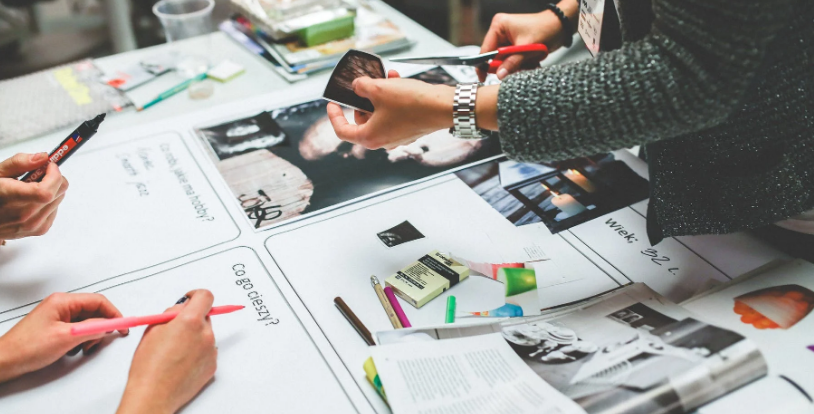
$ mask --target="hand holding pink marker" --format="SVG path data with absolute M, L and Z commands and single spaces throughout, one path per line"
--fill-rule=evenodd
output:
M 104 320 L 80 322 L 71 328 L 71 335 L 89 335 L 120 330 L 133 327 L 145 325 L 150 325 L 166 323 L 178 316 L 179 311 L 172 311 L 154 315 L 117 318 Z M 211 316 L 225 314 L 237 311 L 242 309 L 246 306 L 236 305 L 227 305 L 223 306 L 212 307 L 210 311 L 207 315 Z

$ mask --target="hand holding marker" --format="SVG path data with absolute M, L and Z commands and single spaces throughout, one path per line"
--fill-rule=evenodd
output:
M 79 323 L 71 328 L 71 335 L 88 335 L 114 331 L 144 325 L 152 325 L 166 323 L 178 316 L 179 311 L 172 311 L 154 315 L 117 318 Z M 207 316 L 211 316 L 231 313 L 242 309 L 246 306 L 238 305 L 228 305 L 222 306 L 212 307 Z
M 61 165 L 86 142 L 95 135 L 101 123 L 105 120 L 106 114 L 103 113 L 90 120 L 84 122 L 78 127 L 61 143 L 49 155 L 49 160 L 57 165 Z M 45 165 L 24 175 L 20 180 L 24 182 L 40 182 L 44 176 L 48 165 Z

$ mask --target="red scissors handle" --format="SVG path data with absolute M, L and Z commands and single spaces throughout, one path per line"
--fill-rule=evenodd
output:
M 542 44 L 528 44 L 526 45 L 522 45 L 502 47 L 497 49 L 497 54 L 489 63 L 488 73 L 496 73 L 497 69 L 501 66 L 504 60 L 511 55 L 518 54 L 535 53 L 540 54 L 539 60 L 542 61 L 548 55 L 548 49 L 546 45 Z

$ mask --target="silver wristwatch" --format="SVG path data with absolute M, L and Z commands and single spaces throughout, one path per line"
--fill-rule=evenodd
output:
M 450 131 L 454 137 L 465 139 L 482 139 L 488 136 L 484 134 L 476 127 L 475 104 L 478 86 L 483 85 L 479 83 L 463 83 L 457 85 L 454 97 L 453 112 L 453 121 L 454 125 Z

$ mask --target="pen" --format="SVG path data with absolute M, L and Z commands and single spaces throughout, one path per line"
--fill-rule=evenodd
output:
M 385 295 L 386 295 L 389 301 L 403 328 L 410 328 L 411 325 L 407 317 L 399 303 L 394 293 L 392 288 L 388 286 L 384 288 Z
M 368 345 L 375 345 L 375 343 L 370 332 L 340 297 L 335 297 L 334 303 L 342 314 L 355 329 Z
M 400 329 L 403 327 L 394 309 L 389 301 L 376 276 L 370 276 L 371 284 L 376 292 L 380 302 L 386 313 L 394 329 Z
M 95 321 L 80 322 L 71 328 L 71 335 L 88 335 L 114 331 L 144 325 L 151 325 L 165 323 L 174 319 L 180 312 L 174 311 L 153 315 L 117 318 Z M 231 305 L 212 307 L 207 316 L 211 316 L 230 313 L 243 309 L 245 306 Z
M 91 120 L 85 121 L 78 127 L 49 154 L 50 161 L 59 165 L 63 163 L 97 132 L 98 128 L 105 118 L 107 114 L 102 113 Z M 37 182 L 41 181 L 49 165 L 45 165 L 24 175 L 20 180 L 24 182 Z
M 448 296 L 447 301 L 446 312 L 445 323 L 455 323 L 456 304 L 456 300 L 455 296 Z
M 156 98 L 149 102 L 138 108 L 137 107 L 137 111 L 142 111 L 147 108 L 156 104 L 186 89 L 194 82 L 200 81 L 204 80 L 207 76 L 206 72 L 203 73 L 198 75 L 181 83 L 157 96 Z

